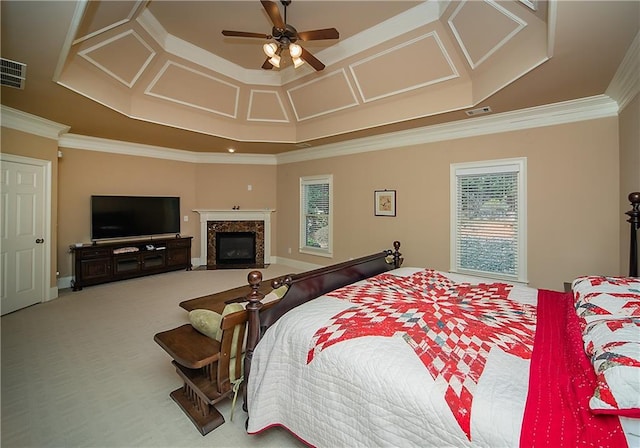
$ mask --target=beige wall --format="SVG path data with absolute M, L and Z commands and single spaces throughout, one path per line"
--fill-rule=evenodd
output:
M 51 167 L 51 237 L 50 245 L 51 249 L 51 287 L 55 287 L 57 283 L 56 273 L 58 269 L 56 255 L 57 251 L 58 231 L 57 211 L 58 199 L 58 159 L 57 154 L 58 148 L 58 144 L 57 140 L 51 139 L 12 129 L 2 127 L 0 139 L 2 152 L 15 155 L 37 159 L 51 161 Z
M 53 162 L 53 229 L 58 242 L 52 258 L 52 280 L 59 269 L 61 277 L 71 276 L 70 244 L 89 241 L 89 198 L 91 194 L 149 194 L 181 196 L 182 214 L 189 216 L 189 223 L 182 223 L 182 234 L 194 236 L 193 258 L 199 257 L 199 217 L 192 209 L 264 208 L 276 208 L 272 223 L 272 255 L 317 264 L 329 264 L 390 247 L 394 239 L 401 240 L 406 265 L 431 267 L 444 270 L 449 269 L 449 168 L 451 163 L 514 157 L 528 157 L 528 263 L 531 286 L 559 289 L 564 282 L 586 273 L 622 274 L 622 252 L 627 244 L 628 228 L 621 224 L 621 208 L 629 189 L 638 189 L 638 99 L 623 111 L 619 119 L 611 118 L 433 143 L 410 147 L 275 166 L 201 164 L 63 148 L 63 157 L 58 159 L 56 141 L 2 128 L 2 150 L 9 153 L 49 160 Z M 298 254 L 299 176 L 315 174 L 334 174 L 334 257 L 330 259 Z M 373 217 L 373 190 L 397 189 L 397 217 Z M 622 150 L 618 152 L 618 120 Z
M 614 275 L 619 273 L 620 242 L 619 186 L 619 162 L 616 117 L 597 120 L 426 144 L 417 146 L 277 166 L 279 217 L 277 255 L 318 264 L 329 264 L 388 248 L 396 238 L 401 241 L 406 266 L 422 266 L 445 270 L 449 269 L 449 171 L 451 163 L 526 156 L 528 167 L 528 270 L 530 284 L 535 287 L 561 289 L 564 283 L 582 274 L 595 273 Z M 334 174 L 334 259 L 298 254 L 299 177 L 313 174 Z M 397 217 L 374 217 L 373 212 L 373 192 L 380 189 L 397 189 Z M 290 247 L 293 253 L 287 256 Z
M 191 210 L 198 209 L 230 209 L 234 204 L 244 208 L 275 208 L 275 167 L 244 165 L 200 164 L 84 150 L 61 148 L 63 155 L 59 164 L 60 179 L 59 212 L 60 218 L 58 260 L 61 277 L 72 276 L 72 258 L 68 247 L 77 242 L 90 242 L 90 198 L 92 194 L 181 196 L 181 216 L 188 216 L 188 222 L 181 222 L 181 235 L 193 236 L 192 258 L 200 258 L 200 228 L 199 215 Z M 251 192 L 246 188 L 249 184 L 253 185 Z
M 628 274 L 629 260 L 629 239 L 630 227 L 626 220 L 624 213 L 632 209 L 628 200 L 628 194 L 632 192 L 640 192 L 640 95 L 637 95 L 621 112 L 619 116 L 620 172 L 620 204 L 621 210 L 620 215 L 625 218 L 621 223 L 621 274 Z

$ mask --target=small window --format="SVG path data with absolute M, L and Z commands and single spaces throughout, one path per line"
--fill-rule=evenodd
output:
M 518 158 L 483 162 L 451 164 L 451 211 L 452 215 L 451 264 L 451 271 L 465 274 L 476 275 L 526 283 L 527 279 L 526 258 L 526 158 Z
M 322 176 L 304 177 L 300 179 L 301 216 L 300 225 L 300 252 L 329 257 L 332 256 L 332 176 L 327 174 Z

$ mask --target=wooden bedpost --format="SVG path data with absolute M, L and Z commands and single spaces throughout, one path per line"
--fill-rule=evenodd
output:
M 402 264 L 404 260 L 403 261 L 402 255 L 399 251 L 400 246 L 400 242 L 399 241 L 395 241 L 393 242 L 394 250 L 393 255 L 394 263 L 394 267 L 397 268 L 401 267 Z
M 253 352 L 259 340 L 260 334 L 260 322 L 259 311 L 263 305 L 260 301 L 265 297 L 258 289 L 262 280 L 262 274 L 258 271 L 251 271 L 248 275 L 248 282 L 252 290 L 247 296 L 248 303 L 246 307 L 248 323 L 248 328 L 244 364 L 244 381 L 242 390 L 243 396 L 243 410 L 247 413 L 247 381 L 249 377 Z
M 629 277 L 638 277 L 638 255 L 637 232 L 640 227 L 640 192 L 634 192 L 629 194 L 628 198 L 632 205 L 632 210 L 625 213 L 630 218 L 626 221 L 630 223 L 630 237 L 629 270 Z

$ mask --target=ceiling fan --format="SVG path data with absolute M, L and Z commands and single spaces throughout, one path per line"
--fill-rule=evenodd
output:
M 239 37 L 260 38 L 276 41 L 267 43 L 262 47 L 267 57 L 261 68 L 271 70 L 274 66 L 280 68 L 281 54 L 287 49 L 296 68 L 306 62 L 317 71 L 323 70 L 326 66 L 308 51 L 299 45 L 297 41 L 305 41 L 329 39 L 339 39 L 339 32 L 334 28 L 330 28 L 299 32 L 291 25 L 287 23 L 287 7 L 292 0 L 280 0 L 284 8 L 284 21 L 281 15 L 278 6 L 275 2 L 267 0 L 261 0 L 262 5 L 273 23 L 273 27 L 270 35 L 260 33 L 223 30 L 222 35 L 229 37 Z

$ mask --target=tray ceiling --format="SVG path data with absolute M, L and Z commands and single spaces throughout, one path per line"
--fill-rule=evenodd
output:
M 446 121 L 466 119 L 465 110 L 488 106 L 496 113 L 514 108 L 500 93 L 553 59 L 558 20 L 555 5 L 542 1 L 335 1 L 294 0 L 287 10 L 287 22 L 302 30 L 336 27 L 340 33 L 340 40 L 302 42 L 302 46 L 327 65 L 318 73 L 306 64 L 296 69 L 287 61 L 281 70 L 261 70 L 265 57 L 261 39 L 222 37 L 221 29 L 271 33 L 271 22 L 259 1 L 97 1 L 73 3 L 52 1 L 72 13 L 65 37 L 67 44 L 59 48 L 55 81 L 66 89 L 117 114 L 113 123 L 137 121 L 141 131 L 162 125 L 183 136 L 210 143 L 194 150 L 218 152 L 236 146 L 245 152 L 277 153 L 312 145 Z M 536 100 L 520 91 L 516 103 L 526 106 L 539 105 Z M 193 150 L 189 145 L 170 142 L 167 146 Z M 12 105 L 15 93 L 10 92 L 8 104 Z M 2 2 L 5 28 L 5 4 L 21 2 Z M 6 41 L 3 28 L 3 57 Z M 145 142 L 140 136 L 129 140 Z M 629 39 L 628 32 L 619 39 Z

